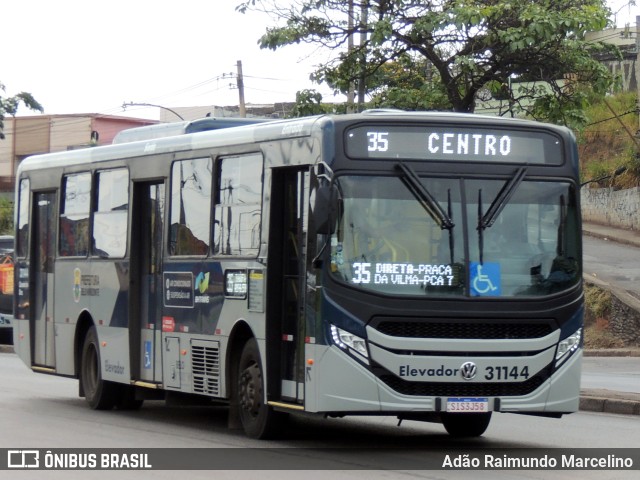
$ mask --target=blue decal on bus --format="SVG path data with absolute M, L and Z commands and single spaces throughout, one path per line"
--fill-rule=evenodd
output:
M 152 342 L 147 340 L 148 341 L 145 341 L 144 364 L 144 368 L 146 369 L 150 369 L 152 364 L 151 360 L 152 352 Z
M 471 296 L 501 296 L 500 263 L 486 262 L 482 264 L 478 262 L 470 262 L 471 284 Z

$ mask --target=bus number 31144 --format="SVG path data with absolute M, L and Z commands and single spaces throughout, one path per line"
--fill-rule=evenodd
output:
M 485 380 L 506 380 L 510 378 L 513 379 L 522 379 L 520 378 L 528 379 L 529 375 L 528 366 L 525 366 L 520 369 L 516 366 L 510 368 L 506 366 L 488 366 L 485 370 Z

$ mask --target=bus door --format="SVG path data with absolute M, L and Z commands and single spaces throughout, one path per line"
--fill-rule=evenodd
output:
M 32 246 L 32 259 L 30 263 L 34 303 L 31 308 L 30 316 L 31 322 L 32 359 L 34 365 L 49 367 L 55 367 L 54 336 L 54 284 L 53 280 L 56 237 L 56 192 L 38 192 L 34 194 L 33 221 L 34 228 Z
M 279 393 L 279 397 L 284 400 L 302 403 L 304 399 L 305 304 L 304 297 L 306 286 L 305 268 L 308 209 L 309 170 L 284 168 L 273 170 L 271 203 L 270 210 L 270 228 L 268 278 L 268 297 L 267 321 L 269 394 Z
M 165 194 L 165 184 L 160 181 L 152 182 L 133 182 L 132 223 L 130 262 L 129 332 L 130 344 L 132 381 L 161 382 L 162 375 L 161 370 L 160 338 L 161 332 L 159 315 L 162 298 L 161 271 L 163 222 Z

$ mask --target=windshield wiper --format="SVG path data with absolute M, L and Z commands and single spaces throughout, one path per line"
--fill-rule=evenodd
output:
M 527 171 L 526 167 L 521 167 L 516 172 L 514 176 L 507 182 L 504 185 L 494 200 L 485 214 L 479 218 L 479 223 L 477 228 L 483 230 L 492 226 L 495 221 L 504 208 L 506 206 L 525 176 Z
M 478 240 L 480 264 L 483 264 L 483 231 L 487 228 L 491 227 L 495 222 L 497 218 L 509 201 L 524 178 L 527 171 L 526 167 L 521 167 L 516 172 L 514 176 L 506 182 L 489 207 L 486 213 L 483 213 L 482 198 L 482 189 L 478 189 L 478 223 L 477 227 L 478 233 Z
M 448 214 L 444 210 L 433 196 L 429 192 L 425 187 L 413 169 L 401 162 L 396 164 L 396 168 L 402 172 L 401 178 L 407 187 L 431 217 L 438 225 L 441 229 L 445 229 L 451 231 L 455 225 Z M 449 200 L 450 205 L 450 195 Z

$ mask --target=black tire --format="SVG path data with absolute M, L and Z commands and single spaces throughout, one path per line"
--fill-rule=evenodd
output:
M 137 410 L 141 408 L 144 402 L 144 400 L 136 398 L 136 392 L 135 387 L 128 385 L 120 384 L 118 389 L 118 393 L 117 398 L 115 403 L 115 407 L 119 410 Z
M 4 329 L 0 330 L 0 344 L 5 345 L 13 345 L 13 333 L 12 329 L 8 328 L 10 329 Z
M 274 438 L 281 430 L 286 419 L 286 414 L 275 411 L 265 403 L 264 386 L 264 375 L 256 340 L 252 338 L 246 342 L 243 348 L 238 366 L 237 377 L 237 390 L 240 420 L 245 433 L 250 437 L 258 439 Z
M 463 437 L 478 437 L 484 434 L 490 423 L 492 412 L 482 413 L 451 413 L 443 412 L 440 414 L 442 423 L 446 430 L 451 436 L 460 438 Z
M 99 346 L 96 329 L 93 325 L 86 334 L 82 350 L 80 370 L 80 379 L 86 400 L 90 407 L 95 410 L 110 410 L 115 406 L 118 392 L 117 384 L 103 380 L 101 376 L 101 366 Z

